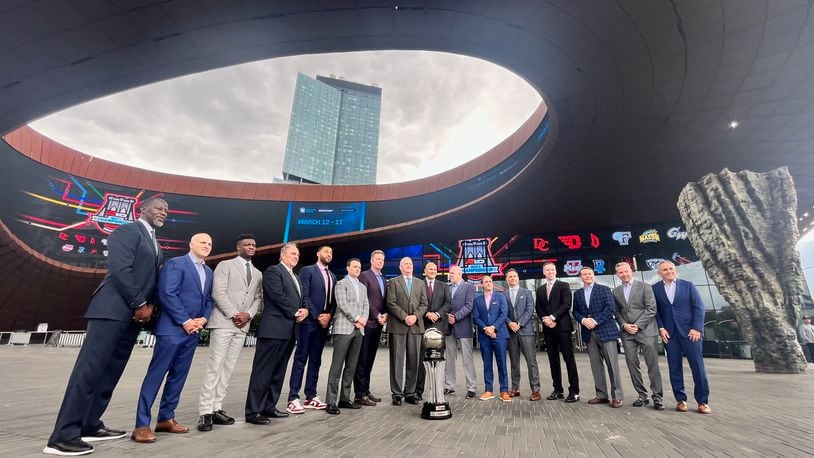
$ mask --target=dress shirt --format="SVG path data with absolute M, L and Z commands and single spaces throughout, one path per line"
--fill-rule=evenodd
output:
M 292 279 L 294 283 L 299 296 L 303 296 L 302 295 L 298 279 L 297 278 L 292 269 L 285 264 L 283 263 L 284 268 L 286 269 Z
M 676 283 L 675 281 L 671 282 L 664 281 L 665 291 L 667 297 L 669 302 L 672 304 L 674 302 L 675 294 L 675 289 Z
M 491 295 L 491 293 L 485 293 L 484 295 L 485 303 L 487 311 L 490 309 Z
M 188 255 L 194 264 L 198 274 L 201 287 L 201 291 L 204 291 L 206 277 L 205 276 L 204 261 L 196 256 L 190 252 Z
M 632 280 L 627 283 L 623 283 L 623 292 L 625 300 L 625 301 L 629 303 L 629 296 L 632 289 L 633 280 L 632 282 Z
M 583 288 L 586 305 L 590 310 L 590 299 L 593 286 L 593 284 L 589 285 L 587 285 Z

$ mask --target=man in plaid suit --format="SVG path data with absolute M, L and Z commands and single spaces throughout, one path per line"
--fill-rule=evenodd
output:
M 335 415 L 340 413 L 340 408 L 358 409 L 362 406 L 351 398 L 351 386 L 356 368 L 369 311 L 369 304 L 366 287 L 358 279 L 361 272 L 361 260 L 352 257 L 347 263 L 348 275 L 336 283 L 334 290 L 336 302 L 336 309 L 333 319 L 333 354 L 328 376 L 326 399 L 326 412 Z M 341 394 L 339 391 L 340 375 L 341 373 Z M 337 396 L 339 400 L 337 405 Z
M 581 335 L 588 348 L 590 364 L 595 384 L 596 396 L 587 402 L 590 404 L 605 404 L 610 403 L 613 408 L 620 408 L 623 404 L 623 396 L 618 361 L 617 340 L 620 334 L 615 319 L 615 302 L 611 289 L 603 285 L 596 284 L 593 269 L 589 267 L 583 267 L 580 271 L 580 277 L 584 285 L 582 289 L 575 291 L 573 298 L 573 315 L 576 321 L 581 324 Z M 607 388 L 605 374 L 606 365 L 611 384 L 610 397 Z

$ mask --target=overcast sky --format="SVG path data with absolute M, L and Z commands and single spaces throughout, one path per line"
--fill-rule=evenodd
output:
M 297 72 L 311 76 L 332 75 L 365 84 L 377 83 L 382 89 L 381 137 L 379 145 L 378 184 L 403 181 L 429 176 L 454 167 L 482 154 L 514 132 L 531 114 L 540 102 L 540 96 L 526 82 L 507 70 L 482 60 L 458 55 L 418 51 L 373 52 L 311 55 L 281 58 L 210 71 L 153 84 L 86 103 L 33 122 L 32 127 L 57 141 L 87 154 L 137 167 L 177 174 L 240 181 L 267 182 L 280 177 Z

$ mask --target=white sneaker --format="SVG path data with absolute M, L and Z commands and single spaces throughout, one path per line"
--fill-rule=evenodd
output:
M 306 411 L 298 398 L 288 402 L 286 409 L 287 412 L 291 414 L 302 414 Z
M 306 400 L 303 404 L 304 408 L 309 409 L 324 410 L 328 405 L 324 403 L 316 396 L 309 400 Z

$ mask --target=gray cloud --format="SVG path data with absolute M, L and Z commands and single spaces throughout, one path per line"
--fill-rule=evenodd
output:
M 459 165 L 485 152 L 511 134 L 534 111 L 541 98 L 527 83 L 507 70 L 482 60 L 458 55 L 417 51 L 374 52 L 294 56 L 216 70 L 145 86 L 83 104 L 34 122 L 33 127 L 53 139 L 91 155 L 145 169 L 210 178 L 268 183 L 281 172 L 296 76 L 300 72 L 312 77 L 316 75 L 334 75 L 365 84 L 376 83 L 383 89 L 378 182 L 385 183 L 425 177 Z

